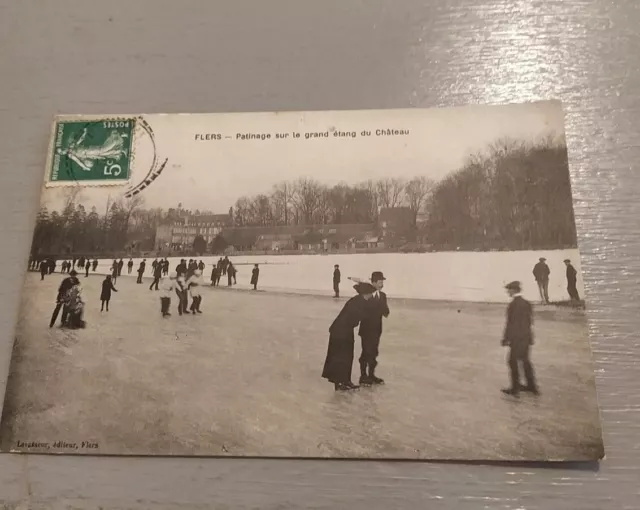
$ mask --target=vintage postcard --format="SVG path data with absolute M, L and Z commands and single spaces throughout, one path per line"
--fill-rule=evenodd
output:
M 89 116 L 56 117 L 45 164 L 43 187 L 23 291 L 0 430 L 2 451 L 43 453 L 490 460 L 596 460 L 604 455 L 588 333 L 561 104 L 552 101 L 518 105 L 406 110 Z

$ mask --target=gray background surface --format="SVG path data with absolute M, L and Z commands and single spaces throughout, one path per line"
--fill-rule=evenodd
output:
M 640 208 L 636 162 L 640 161 L 640 3 L 635 0 L 525 0 L 213 1 L 112 0 L 108 2 L 0 0 L 0 259 L 3 265 L 0 318 L 0 381 L 5 382 L 20 289 L 36 208 L 52 116 L 57 113 L 199 112 L 427 107 L 476 103 L 502 103 L 557 98 L 564 102 L 574 191 L 607 456 L 599 467 L 437 464 L 385 462 L 204 459 L 94 458 L 0 455 L 0 503 L 9 508 L 155 509 L 174 508 L 322 508 L 555 509 L 640 509 L 640 315 L 637 310 L 640 244 L 636 221 Z

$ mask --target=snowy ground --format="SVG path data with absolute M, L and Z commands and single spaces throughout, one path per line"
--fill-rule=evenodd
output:
M 390 300 L 391 315 L 386 321 L 381 347 L 379 373 L 388 383 L 383 387 L 363 389 L 351 394 L 337 393 L 320 375 L 327 347 L 328 327 L 344 302 L 325 297 L 205 288 L 201 316 L 178 317 L 172 302 L 173 317 L 160 319 L 158 293 L 128 277 L 119 278 L 109 313 L 99 313 L 100 276 L 81 277 L 88 303 L 86 330 L 70 331 L 47 327 L 61 275 L 47 277 L 43 283 L 37 274 L 29 273 L 27 279 L 2 424 L 3 449 L 16 449 L 19 442 L 36 441 L 50 445 L 30 451 L 59 451 L 67 453 L 162 454 L 471 459 L 592 459 L 600 456 L 602 447 L 586 326 L 582 311 L 539 307 L 536 311 L 536 344 L 533 357 L 543 396 L 524 395 L 517 401 L 499 392 L 508 382 L 504 348 L 499 347 L 504 318 L 503 305 L 444 304 L 435 302 Z M 54 448 L 56 440 L 78 445 Z M 98 444 L 98 448 L 83 448 L 82 441 Z

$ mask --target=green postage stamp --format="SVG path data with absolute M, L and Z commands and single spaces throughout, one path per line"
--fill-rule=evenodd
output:
M 48 186 L 61 186 L 79 183 L 83 185 L 124 185 L 130 180 L 133 157 L 132 152 L 136 118 L 83 119 L 79 118 L 74 120 L 57 120 L 54 125 L 53 138 L 50 149 L 46 180 Z

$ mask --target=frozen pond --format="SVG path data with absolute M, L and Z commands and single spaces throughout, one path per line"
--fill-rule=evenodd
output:
M 342 275 L 341 291 L 344 296 L 352 295 L 351 282 L 347 281 L 348 276 L 368 279 L 372 271 L 378 270 L 384 272 L 386 278 L 385 289 L 390 298 L 407 298 L 437 300 L 486 302 L 508 302 L 503 286 L 509 281 L 520 280 L 523 284 L 523 294 L 528 300 L 539 301 L 538 289 L 531 272 L 539 257 L 544 256 L 551 270 L 549 292 L 551 301 L 567 300 L 564 258 L 569 258 L 578 272 L 578 291 L 583 297 L 583 286 L 578 250 L 558 250 L 553 251 L 485 252 L 452 252 L 400 254 L 396 253 L 339 255 L 255 255 L 230 257 L 238 270 L 237 281 L 239 287 L 248 288 L 253 263 L 260 263 L 260 274 L 259 287 L 263 289 L 332 295 L 333 265 L 339 263 Z M 219 257 L 208 256 L 200 258 L 206 265 L 204 276 L 209 281 L 212 265 Z M 97 273 L 105 273 L 109 270 L 112 260 L 100 260 Z M 151 263 L 154 258 L 147 258 L 145 277 L 151 276 Z M 174 270 L 179 261 L 179 257 L 170 257 L 170 269 Z M 141 259 L 134 259 L 133 276 Z M 226 277 L 222 278 L 221 285 L 226 285 Z M 125 258 L 124 276 L 127 270 Z

